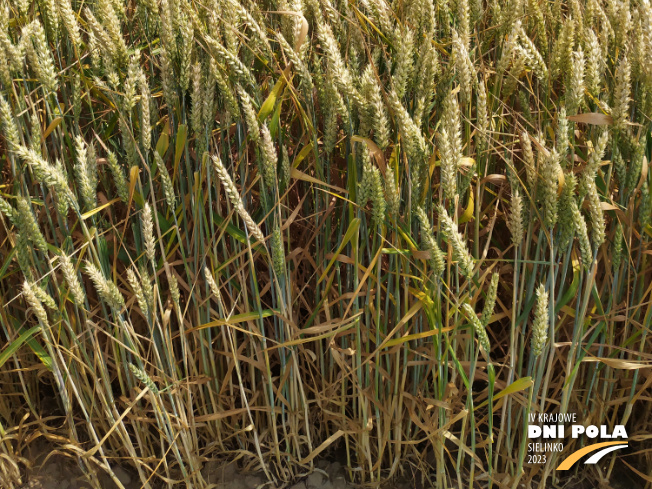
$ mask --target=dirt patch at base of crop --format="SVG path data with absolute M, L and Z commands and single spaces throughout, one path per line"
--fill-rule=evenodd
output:
M 201 472 L 205 481 L 215 489 L 348 489 L 354 487 L 346 482 L 345 468 L 338 462 L 318 461 L 314 472 L 299 478 L 293 482 L 278 486 L 269 483 L 263 474 L 241 471 L 235 462 L 226 462 L 222 460 L 210 460 L 205 462 Z M 94 489 L 74 459 L 52 450 L 47 444 L 36 442 L 27 451 L 24 461 L 29 461 L 30 467 L 24 472 L 22 489 Z M 125 489 L 140 489 L 142 484 L 137 475 L 127 464 L 112 464 L 113 474 Z M 118 489 L 119 485 L 108 474 L 98 472 L 99 485 L 103 489 Z M 165 486 L 157 481 L 150 481 L 151 487 L 157 489 Z M 185 486 L 176 485 L 180 488 Z

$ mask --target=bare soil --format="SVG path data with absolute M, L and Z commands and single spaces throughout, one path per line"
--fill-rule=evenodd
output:
M 316 471 L 292 484 L 286 484 L 277 488 L 271 485 L 261 473 L 244 473 L 237 469 L 237 463 L 212 460 L 204 464 L 202 475 L 209 484 L 213 484 L 212 489 L 349 489 L 353 487 L 346 482 L 344 467 L 338 462 L 318 461 Z M 28 448 L 31 466 L 26 472 L 22 489 L 93 489 L 88 481 L 80 468 L 74 460 L 52 450 L 47 444 L 37 442 Z M 141 484 L 136 474 L 130 469 L 116 464 L 112 470 L 125 489 L 141 489 Z M 118 489 L 115 483 L 107 474 L 99 474 L 101 489 Z M 153 482 L 152 487 L 159 486 Z

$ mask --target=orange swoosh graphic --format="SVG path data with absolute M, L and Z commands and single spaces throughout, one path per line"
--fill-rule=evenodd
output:
M 585 455 L 592 452 L 605 447 L 622 444 L 628 444 L 623 441 L 615 441 L 613 442 L 606 442 L 594 444 L 583 448 L 578 450 L 569 456 L 558 466 L 556 470 L 567 470 L 571 468 L 573 464 Z

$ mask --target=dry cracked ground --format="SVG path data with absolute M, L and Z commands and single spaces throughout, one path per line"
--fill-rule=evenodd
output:
M 56 455 L 41 465 L 35 464 L 27 476 L 28 480 L 22 489 L 91 489 L 91 485 L 86 480 L 74 461 Z M 206 463 L 202 472 L 205 479 L 210 484 L 214 484 L 213 489 L 275 489 L 270 484 L 266 484 L 264 476 L 257 474 L 240 473 L 234 463 L 227 464 L 216 461 Z M 348 489 L 352 487 L 346 483 L 344 471 L 338 462 L 318 464 L 321 468 L 294 484 L 282 486 L 288 489 Z M 126 489 L 140 489 L 141 485 L 136 476 L 129 471 L 118 466 L 114 468 L 114 473 Z M 114 489 L 118 487 L 108 476 L 102 475 L 99 480 L 103 489 Z
M 276 488 L 266 482 L 265 477 L 261 474 L 239 472 L 236 463 L 227 463 L 215 460 L 205 463 L 202 473 L 213 489 L 350 489 L 354 487 L 347 483 L 344 467 L 340 462 L 317 461 L 315 472 L 289 484 Z M 31 461 L 31 467 L 25 475 L 25 483 L 21 489 L 91 489 L 92 487 L 86 479 L 75 461 L 62 455 L 53 454 L 49 446 L 37 442 L 28 449 L 27 457 Z M 126 489 L 141 489 L 141 483 L 132 471 L 117 465 L 114 469 L 114 473 Z M 116 489 L 117 485 L 103 473 L 100 477 L 101 489 Z M 413 487 L 408 484 L 403 484 L 404 488 Z M 401 484 L 393 486 L 401 489 Z

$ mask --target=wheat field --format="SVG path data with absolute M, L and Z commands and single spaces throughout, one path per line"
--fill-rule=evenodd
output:
M 18 489 L 26 482 L 28 444 L 39 437 L 76 462 L 94 488 L 104 473 L 125 489 L 112 470 L 127 466 L 142 488 L 210 488 L 201 471 L 209 460 L 236 460 L 242 469 L 262 472 L 271 487 L 285 487 L 314 470 L 316 461 L 342 456 L 350 483 L 374 488 L 401 478 L 421 487 L 581 487 L 652 487 L 652 177 L 649 163 L 652 158 L 652 5 L 649 0 L 393 0 L 0 0 L 0 487 Z M 533 413 L 574 413 L 587 425 L 627 426 L 629 452 L 558 474 L 559 453 L 538 465 L 528 459 L 527 419 Z M 580 449 L 587 439 L 567 439 L 566 451 Z

